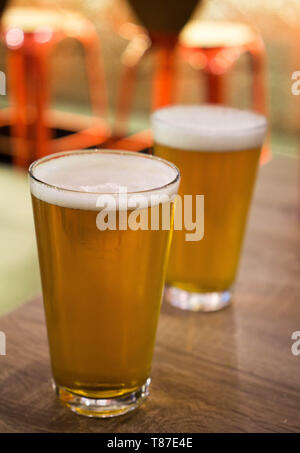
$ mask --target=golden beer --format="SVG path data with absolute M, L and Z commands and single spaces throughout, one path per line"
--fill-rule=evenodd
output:
M 50 352 L 53 376 L 58 394 L 63 402 L 78 412 L 86 415 L 107 416 L 123 413 L 134 408 L 147 396 L 152 357 L 170 241 L 170 230 L 132 230 L 108 229 L 100 231 L 97 225 L 97 217 L 100 210 L 97 206 L 98 192 L 110 193 L 125 185 L 130 193 L 146 192 L 146 206 L 139 210 L 140 215 L 146 211 L 150 218 L 149 194 L 161 187 L 161 193 L 177 193 L 179 175 L 175 167 L 163 161 L 136 153 L 99 151 L 71 153 L 50 156 L 31 166 L 31 188 Z M 122 212 L 116 207 L 116 226 L 121 216 L 128 218 L 132 211 Z M 173 202 L 170 202 L 170 216 L 173 217 Z
M 248 212 L 256 175 L 260 152 L 266 129 L 266 122 L 264 117 L 253 113 L 229 108 L 206 105 L 202 106 L 177 106 L 158 110 L 152 117 L 155 142 L 154 154 L 174 163 L 181 170 L 180 196 L 204 194 L 204 235 L 202 240 L 193 242 L 185 241 L 185 230 L 174 231 L 166 280 L 167 284 L 166 297 L 171 303 L 186 309 L 212 311 L 227 305 L 231 296 L 230 289 L 235 281 Z

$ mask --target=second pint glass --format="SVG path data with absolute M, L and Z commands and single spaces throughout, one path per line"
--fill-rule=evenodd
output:
M 187 241 L 185 228 L 176 230 L 176 213 L 173 237 L 166 280 L 167 284 L 165 296 L 170 303 L 183 309 L 209 311 L 215 311 L 230 303 L 232 287 L 235 280 L 248 211 L 252 195 L 260 153 L 266 132 L 266 120 L 263 116 L 247 111 L 212 105 L 171 106 L 158 110 L 152 116 L 152 127 L 155 141 L 154 154 L 173 162 L 181 171 L 181 181 L 179 193 L 182 199 L 186 195 L 204 195 L 204 235 L 201 241 Z

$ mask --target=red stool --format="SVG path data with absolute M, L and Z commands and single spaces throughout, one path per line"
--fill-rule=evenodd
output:
M 153 50 L 155 55 L 154 66 L 154 74 L 152 78 L 151 110 L 173 103 L 178 75 L 175 64 L 177 59 L 186 61 L 194 68 L 204 74 L 206 83 L 205 90 L 205 102 L 226 104 L 226 94 L 224 89 L 225 79 L 233 65 L 243 53 L 247 53 L 251 56 L 252 68 L 252 107 L 254 111 L 267 115 L 265 68 L 265 52 L 263 43 L 260 37 L 248 25 L 232 23 L 191 21 L 179 35 L 175 34 L 148 33 L 144 28 L 128 23 L 123 25 L 122 35 L 130 41 L 122 57 L 122 66 L 121 79 L 116 107 L 116 121 L 115 134 L 118 138 L 128 134 L 128 124 L 135 92 L 137 72 L 142 59 L 147 52 Z M 270 158 L 269 146 L 265 145 L 262 154 L 261 162 L 265 162 Z M 150 134 L 146 133 L 147 145 L 149 145 Z M 144 134 L 141 147 L 145 146 Z
M 214 22 L 192 21 L 183 30 L 179 39 L 179 51 L 181 57 L 197 70 L 201 70 L 205 78 L 205 101 L 210 103 L 227 104 L 226 93 L 224 86 L 226 78 L 229 74 L 232 67 L 242 54 L 249 54 L 251 59 L 252 79 L 252 109 L 267 116 L 266 60 L 265 55 L 265 49 L 261 37 L 245 24 L 225 22 Z M 268 160 L 270 156 L 270 152 L 268 144 L 266 144 L 262 153 L 261 161 L 264 162 Z
M 105 84 L 101 61 L 99 41 L 95 28 L 91 22 L 78 14 L 64 10 L 52 10 L 40 8 L 11 8 L 3 15 L 2 28 L 3 38 L 8 50 L 7 58 L 9 93 L 13 107 L 5 112 L 1 112 L 1 123 L 10 123 L 13 142 L 13 161 L 16 165 L 27 167 L 30 162 L 52 152 L 95 146 L 108 138 L 110 131 L 106 121 L 107 102 Z M 66 38 L 72 38 L 78 40 L 82 46 L 84 53 L 92 112 L 93 116 L 89 117 L 53 111 L 49 109 L 50 99 L 49 60 L 55 45 Z M 51 131 L 53 127 L 65 126 L 70 123 L 74 133 L 66 137 L 53 139 Z

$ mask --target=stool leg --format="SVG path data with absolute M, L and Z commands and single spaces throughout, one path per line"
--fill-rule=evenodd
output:
M 253 105 L 253 109 L 259 113 L 263 114 L 267 116 L 268 115 L 267 96 L 266 71 L 266 59 L 265 50 L 262 43 L 256 44 L 256 43 L 248 47 L 248 49 L 251 57 L 252 65 L 253 82 L 252 87 Z M 263 164 L 270 160 L 271 156 L 270 143 L 270 137 L 268 133 L 265 144 L 263 147 L 260 160 L 260 163 Z
M 204 75 L 206 84 L 206 89 L 205 98 L 206 102 L 216 104 L 225 104 L 224 81 L 225 74 L 216 74 L 209 71 L 204 71 Z
M 15 165 L 25 167 L 25 168 L 34 160 L 50 153 L 50 132 L 46 124 L 46 115 L 48 103 L 48 86 L 47 82 L 48 72 L 46 54 L 39 52 L 37 55 L 32 48 L 32 53 L 26 52 L 22 49 L 12 50 L 8 52 L 8 67 L 11 89 L 11 95 L 14 106 L 11 128 L 13 143 L 13 161 Z
M 153 111 L 161 107 L 166 106 L 173 103 L 175 73 L 174 56 L 175 52 L 173 46 L 168 46 L 164 47 L 159 47 L 156 53 L 156 57 L 155 72 L 153 78 L 152 108 Z
M 49 102 L 49 91 L 48 80 L 49 74 L 47 60 L 47 54 L 45 52 L 34 56 L 33 60 L 34 60 L 33 68 L 34 72 L 34 82 L 35 88 L 32 96 L 36 111 L 35 124 L 35 129 L 33 132 L 33 137 L 35 144 L 34 158 L 40 158 L 47 155 L 51 152 L 50 144 L 51 136 L 51 132 L 47 125 L 47 114 Z
M 12 161 L 16 166 L 27 167 L 30 157 L 28 143 L 26 119 L 26 102 L 25 75 L 24 59 L 22 54 L 17 51 L 8 51 L 7 58 L 7 62 L 10 90 L 10 96 L 14 107 L 12 112 L 11 125 L 12 149 Z
M 266 75 L 265 52 L 261 49 L 257 49 L 253 47 L 249 49 L 252 62 L 253 83 L 252 87 L 253 93 L 253 106 L 254 110 L 263 114 L 267 114 L 266 89 Z
M 104 72 L 103 70 L 101 58 L 101 50 L 97 33 L 95 33 L 89 40 L 81 39 L 82 44 L 85 52 L 85 56 L 87 76 L 89 86 L 90 98 L 93 114 L 102 118 L 102 119 L 107 117 L 107 110 L 108 106 L 107 95 Z
M 134 91 L 136 80 L 138 65 L 138 63 L 132 66 L 124 66 L 123 74 L 121 74 L 121 78 L 119 90 L 116 104 L 115 123 L 114 135 L 117 137 L 121 137 L 125 136 L 128 131 L 128 124 L 130 112 L 134 95 Z

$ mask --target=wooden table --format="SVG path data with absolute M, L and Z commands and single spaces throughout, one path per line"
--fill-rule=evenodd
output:
M 298 162 L 293 158 L 275 157 L 271 163 L 261 169 L 253 206 L 233 306 L 215 314 L 186 313 L 165 305 L 162 309 L 153 366 L 151 396 L 144 406 L 135 412 L 116 419 L 103 420 L 89 419 L 74 414 L 59 404 L 51 390 L 49 360 L 41 298 L 26 304 L 0 320 L 0 329 L 7 334 L 7 356 L 0 356 L 0 432 L 242 432 L 294 432 L 300 430 L 300 357 L 291 354 L 291 333 L 300 329 L 300 222 L 297 207 L 298 184 L 297 180 Z

